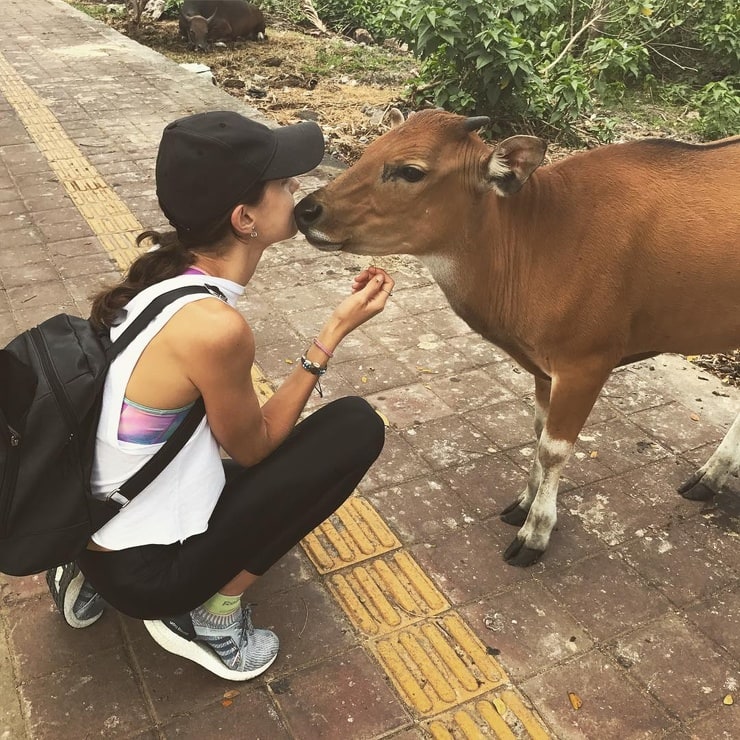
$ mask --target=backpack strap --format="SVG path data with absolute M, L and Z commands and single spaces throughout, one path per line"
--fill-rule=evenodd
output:
M 158 296 L 142 311 L 110 346 L 106 352 L 108 359 L 112 362 L 155 317 L 169 304 L 186 295 L 200 293 L 206 293 L 224 299 L 223 293 L 216 286 L 200 285 L 192 285 L 173 289 Z
M 143 467 L 117 489 L 106 495 L 106 503 L 118 510 L 123 508 L 156 478 L 183 448 L 205 416 L 205 406 L 202 396 L 195 403 L 181 423 L 165 443 Z M 168 305 L 183 296 L 196 293 L 206 293 L 225 300 L 222 292 L 216 286 L 194 285 L 177 288 L 162 294 L 156 298 L 140 313 L 107 350 L 109 362 L 116 358 L 152 320 Z
M 184 419 L 165 443 L 143 467 L 117 489 L 106 495 L 106 503 L 118 510 L 122 509 L 157 477 L 174 458 L 186 444 L 205 415 L 205 406 L 202 396 L 194 404 Z

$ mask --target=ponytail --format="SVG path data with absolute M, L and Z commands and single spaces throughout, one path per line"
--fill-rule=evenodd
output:
M 90 318 L 93 324 L 99 328 L 108 328 L 114 325 L 120 316 L 121 309 L 137 294 L 146 288 L 156 283 L 182 274 L 195 261 L 195 255 L 181 244 L 176 232 L 172 231 L 161 233 L 151 229 L 140 234 L 135 240 L 138 247 L 147 239 L 159 246 L 139 256 L 130 267 L 127 274 L 119 284 L 101 292 L 94 297 Z

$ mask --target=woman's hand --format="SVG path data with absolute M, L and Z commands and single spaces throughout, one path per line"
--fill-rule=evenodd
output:
M 350 326 L 348 333 L 379 313 L 383 311 L 396 282 L 383 269 L 373 266 L 366 268 L 354 278 L 351 287 L 352 295 L 344 300 L 335 310 L 334 316 L 343 318 Z
M 326 342 L 332 349 L 349 333 L 383 310 L 395 284 L 394 280 L 381 268 L 371 266 L 361 271 L 353 280 L 351 289 L 352 295 L 343 300 L 334 311 L 331 318 L 319 335 L 321 340 Z
M 395 283 L 383 269 L 373 266 L 366 268 L 353 279 L 352 288 L 352 294 L 357 293 L 367 286 L 373 277 L 382 277 L 382 282 L 381 289 L 390 294 Z M 386 286 L 386 281 L 390 283 Z

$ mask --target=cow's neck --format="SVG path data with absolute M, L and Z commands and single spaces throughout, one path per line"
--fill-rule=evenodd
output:
M 484 207 L 478 208 L 474 216 L 463 220 L 467 225 L 465 231 L 448 232 L 439 243 L 437 249 L 419 256 L 445 294 L 453 310 L 473 329 L 498 345 L 506 338 L 519 336 L 522 314 L 520 293 L 526 284 L 527 256 L 512 253 L 516 246 L 498 226 L 500 215 L 490 212 L 498 206 L 492 195 Z

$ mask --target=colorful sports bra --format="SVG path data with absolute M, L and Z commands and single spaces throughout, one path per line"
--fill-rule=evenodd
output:
M 168 439 L 183 420 L 194 403 L 178 409 L 156 409 L 138 404 L 124 397 L 121 411 L 117 437 L 119 441 L 143 445 L 148 445 L 164 443 Z M 201 275 L 207 274 L 195 267 L 190 267 L 182 274 Z

